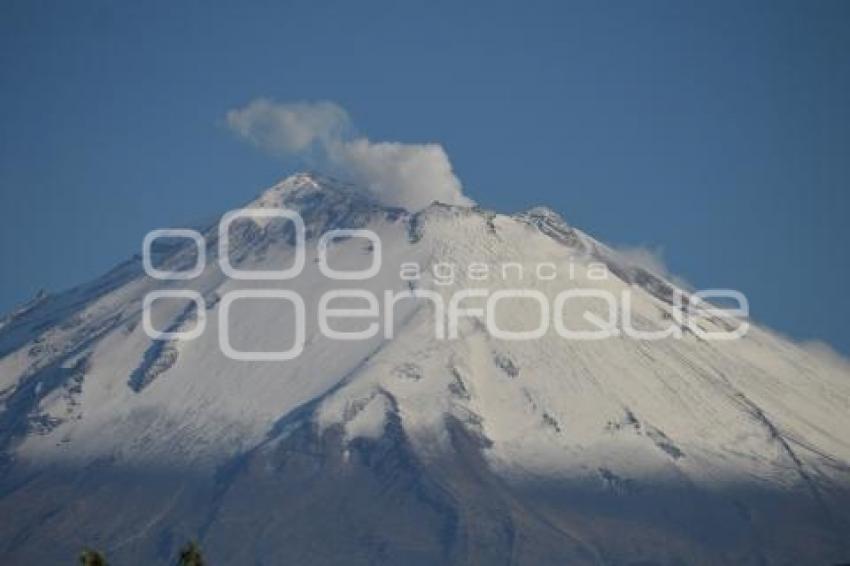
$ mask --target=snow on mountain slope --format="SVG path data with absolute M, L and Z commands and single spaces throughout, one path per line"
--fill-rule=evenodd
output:
M 190 281 L 156 281 L 144 275 L 138 256 L 94 282 L 55 296 L 41 296 L 5 319 L 0 330 L 0 443 L 4 456 L 0 511 L 18 510 L 21 521 L 0 523 L 0 551 L 15 560 L 48 557 L 97 540 L 131 564 L 168 555 L 177 532 L 199 537 L 224 562 L 350 563 L 540 563 L 657 561 L 782 563 L 809 556 L 824 562 L 850 558 L 850 433 L 850 372 L 839 362 L 826 360 L 756 325 L 740 340 L 711 342 L 685 329 L 680 339 L 643 340 L 622 336 L 592 341 L 566 340 L 551 329 L 533 341 L 496 339 L 478 316 L 462 318 L 456 339 L 437 338 L 438 310 L 430 299 L 401 299 L 393 309 L 392 338 L 385 337 L 385 292 L 434 291 L 448 304 L 458 291 L 536 290 L 551 301 L 566 288 L 630 292 L 633 326 L 646 332 L 664 330 L 676 319 L 675 285 L 639 268 L 543 207 L 512 216 L 436 203 L 416 214 L 382 206 L 354 188 L 320 176 L 300 174 L 268 190 L 246 207 L 297 210 L 305 220 L 308 246 L 303 274 L 286 282 L 233 280 L 223 274 L 217 261 L 217 224 L 205 230 L 207 263 L 202 275 Z M 300 293 L 306 304 L 305 348 L 298 358 L 281 363 L 229 360 L 219 348 L 220 301 L 230 290 L 283 288 Z M 205 299 L 206 330 L 192 341 L 151 341 L 140 322 L 144 295 L 165 288 L 197 290 Z M 368 228 L 380 237 L 381 270 L 367 281 L 332 281 L 319 272 L 316 241 L 333 228 Z M 316 314 L 322 294 L 338 288 L 362 288 L 377 296 L 381 331 L 368 340 L 341 342 L 320 333 Z M 293 262 L 292 225 L 266 219 L 233 224 L 229 258 L 240 270 L 278 269 Z M 233 307 L 228 327 L 237 349 L 273 351 L 293 344 L 292 311 L 279 301 L 251 300 Z M 337 270 L 368 268 L 377 251 L 360 237 L 333 242 L 328 260 Z M 539 309 L 532 301 L 504 300 L 494 314 L 500 328 L 519 331 L 538 327 Z M 197 314 L 185 301 L 160 300 L 152 311 L 156 328 L 185 331 L 197 323 Z M 185 241 L 157 252 L 161 268 L 188 269 L 196 258 Z M 605 316 L 600 300 L 586 297 L 565 304 L 566 318 L 579 327 L 586 311 Z M 100 504 L 125 509 L 125 520 L 107 529 L 90 509 Z M 703 309 L 697 321 L 704 330 L 724 330 L 729 323 Z M 363 330 L 369 320 L 334 320 L 336 330 Z M 412 282 L 399 276 L 412 262 L 422 267 L 422 278 Z M 470 297 L 462 308 L 485 308 L 486 297 Z M 78 478 L 76 490 L 59 485 L 68 477 Z M 335 518 L 334 508 L 348 508 L 346 518 Z M 315 548 L 315 536 L 327 541 L 327 549 Z M 546 262 L 546 277 L 534 270 Z

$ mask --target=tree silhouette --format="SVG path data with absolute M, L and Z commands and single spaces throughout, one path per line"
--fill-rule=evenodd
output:
M 107 566 L 107 562 L 103 555 L 95 550 L 86 548 L 81 553 L 79 557 L 79 563 L 83 566 Z
M 199 545 L 195 541 L 191 541 L 181 549 L 178 564 L 178 566 L 204 566 L 204 562 Z

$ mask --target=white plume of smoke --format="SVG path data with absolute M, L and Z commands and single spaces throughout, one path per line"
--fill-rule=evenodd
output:
M 395 142 L 373 142 L 364 137 L 354 136 L 350 118 L 346 110 L 334 103 L 325 101 L 315 102 L 280 103 L 265 99 L 256 99 L 243 107 L 230 110 L 226 116 L 227 125 L 234 133 L 258 147 L 277 155 L 294 157 L 304 160 L 317 160 L 319 165 L 329 169 L 366 188 L 384 203 L 417 211 L 436 201 L 457 205 L 472 205 L 472 201 L 463 195 L 461 183 L 454 174 L 448 157 L 442 146 L 436 143 L 414 144 Z
M 236 133 L 256 146 L 273 153 L 296 154 L 307 151 L 316 145 L 326 145 L 345 136 L 350 129 L 350 120 L 346 110 L 331 102 L 297 103 L 278 104 L 266 99 L 257 99 L 242 108 L 230 110 L 226 116 L 228 126 Z

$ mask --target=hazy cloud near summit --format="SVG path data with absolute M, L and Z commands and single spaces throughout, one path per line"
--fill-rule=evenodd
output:
M 664 261 L 663 254 L 663 250 L 661 247 L 635 246 L 614 246 L 614 250 L 621 260 L 632 266 L 644 269 L 655 275 L 665 279 L 684 290 L 692 290 L 694 287 L 685 279 L 671 272 Z
M 245 106 L 228 111 L 226 118 L 228 127 L 239 136 L 256 146 L 277 155 L 295 157 L 307 161 L 317 161 L 319 166 L 329 169 L 351 181 L 367 188 L 384 203 L 414 211 L 425 207 L 435 200 L 449 204 L 469 205 L 473 202 L 463 195 L 460 181 L 454 174 L 448 157 L 442 146 L 436 143 L 414 144 L 395 142 L 373 142 L 363 136 L 355 136 L 349 115 L 341 106 L 328 101 L 310 102 L 278 103 L 267 99 L 255 99 Z

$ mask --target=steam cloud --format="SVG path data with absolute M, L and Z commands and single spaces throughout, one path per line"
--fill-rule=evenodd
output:
M 414 211 L 420 210 L 436 200 L 447 204 L 472 205 L 472 201 L 463 195 L 460 181 L 454 174 L 448 157 L 441 145 L 435 143 L 411 144 L 396 142 L 373 142 L 363 136 L 355 136 L 349 115 L 343 108 L 332 102 L 279 103 L 266 99 L 256 99 L 243 107 L 230 110 L 226 116 L 228 127 L 239 136 L 260 148 L 277 155 L 294 157 L 332 170 L 352 181 L 365 187 L 384 203 Z
M 694 286 L 684 278 L 671 272 L 667 266 L 663 256 L 663 250 L 660 246 L 654 248 L 646 246 L 619 246 L 613 248 L 621 260 L 632 266 L 642 268 L 657 276 L 662 277 L 683 290 L 693 290 Z

